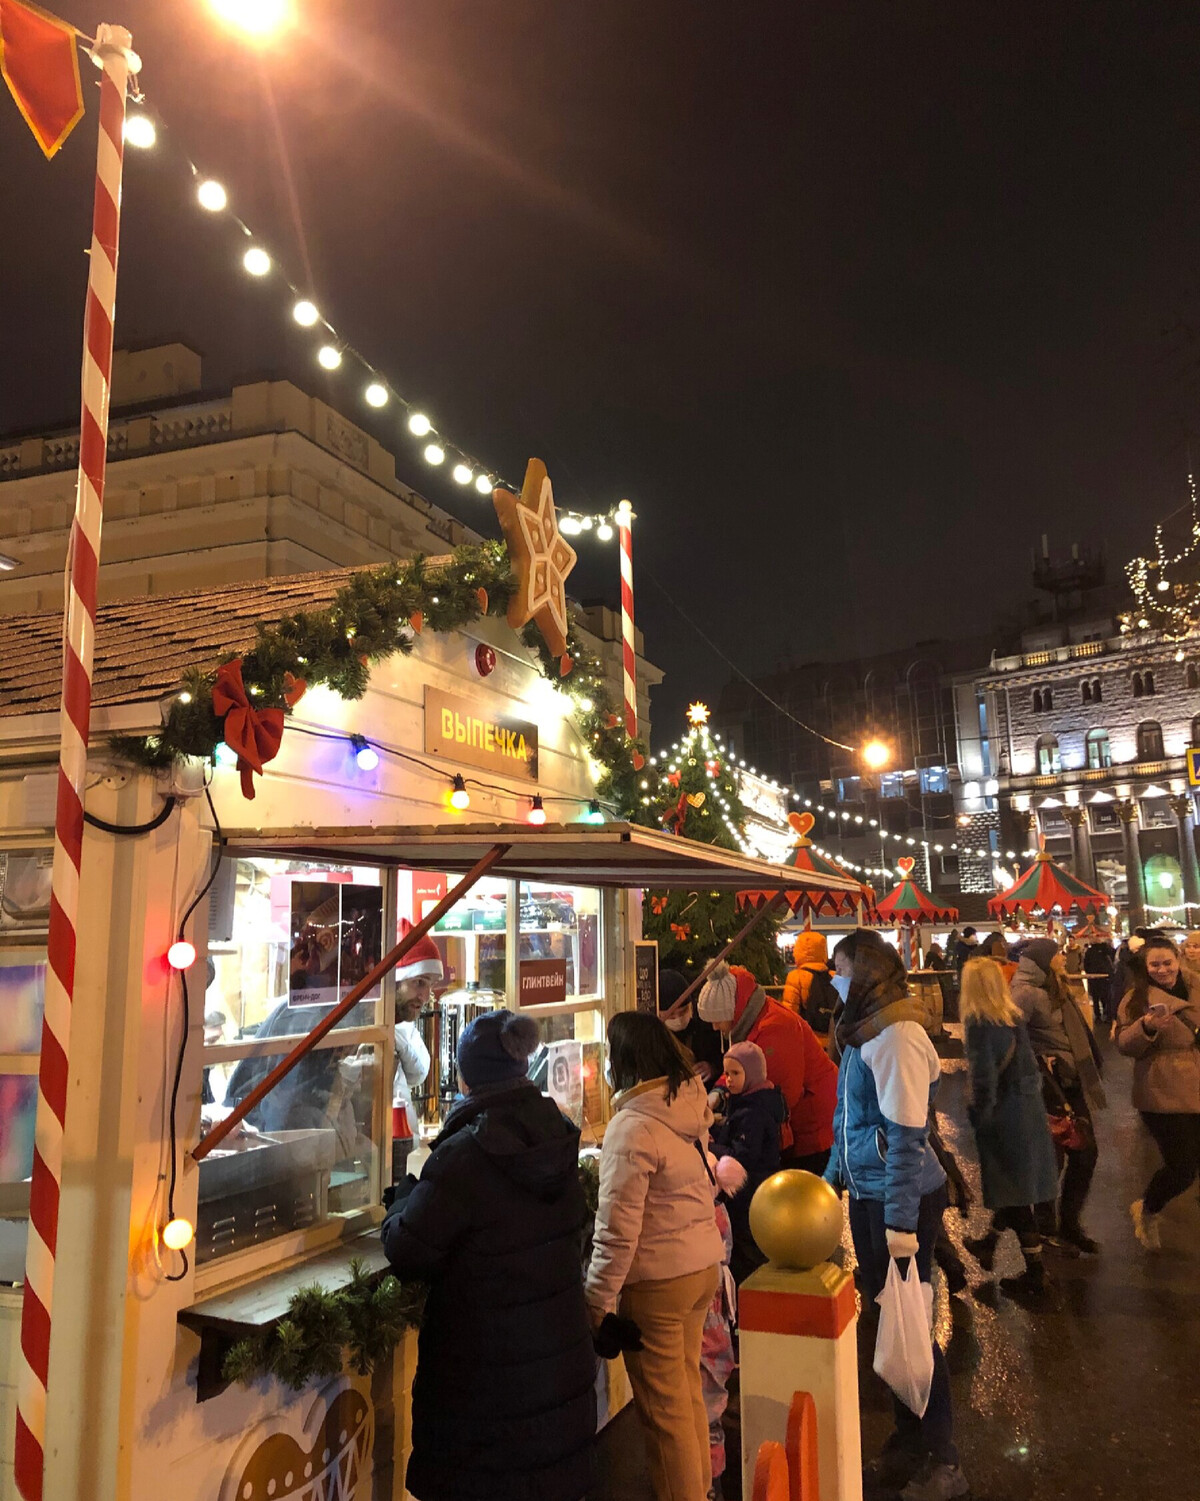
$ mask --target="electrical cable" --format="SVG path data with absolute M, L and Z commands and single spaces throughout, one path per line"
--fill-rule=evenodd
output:
M 185 970 L 180 970 L 182 1009 L 182 1030 L 170 1096 L 169 1119 L 170 1162 L 167 1201 L 167 1223 L 176 1218 L 174 1201 L 178 1174 L 177 1127 L 177 1105 L 190 1028 L 190 999 Z M 207 895 L 216 879 L 224 853 L 225 841 L 210 789 L 206 788 L 205 795 L 216 832 L 216 843 L 211 870 L 206 881 L 183 915 L 178 926 L 177 939 L 183 942 L 187 924 L 197 908 Z M 166 1281 L 179 1282 L 187 1274 L 190 1264 L 186 1251 L 181 1249 L 179 1253 L 184 1267 L 176 1274 L 168 1274 Z
M 165 799 L 163 807 L 154 818 L 140 825 L 120 825 L 111 823 L 89 813 L 84 812 L 84 822 L 91 826 L 113 835 L 138 836 L 153 832 L 165 823 L 176 806 L 179 799 L 173 794 L 168 794 Z

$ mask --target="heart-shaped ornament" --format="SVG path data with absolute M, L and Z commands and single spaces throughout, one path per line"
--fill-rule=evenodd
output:
M 687 801 L 689 806 L 696 809 L 703 807 L 706 799 L 706 794 L 702 792 L 687 794 Z
M 911 875 L 916 863 L 914 857 L 903 857 L 897 860 L 897 865 L 903 877 L 907 879 Z

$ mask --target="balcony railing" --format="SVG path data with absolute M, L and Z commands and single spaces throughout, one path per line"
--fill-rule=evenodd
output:
M 218 441 L 232 433 L 232 400 L 226 399 L 165 410 L 161 416 L 156 414 L 130 418 L 110 424 L 106 455 L 110 460 Z M 13 479 L 41 472 L 52 472 L 76 467 L 79 456 L 79 433 L 65 433 L 30 439 L 0 448 L 0 480 Z
M 1123 650 L 1135 642 L 1142 643 L 1145 637 L 1140 635 L 1135 637 L 1123 637 L 1081 642 L 1022 654 L 1003 657 L 993 654 L 991 661 L 992 671 L 1007 672 L 1064 663 L 1103 655 L 1111 651 Z
M 1116 764 L 1101 768 L 1076 768 L 1051 774 L 1039 773 L 999 777 L 1000 791 L 1010 793 L 1044 791 L 1087 784 L 1141 780 L 1150 780 L 1161 777 L 1185 777 L 1187 769 L 1186 758 L 1180 757 Z

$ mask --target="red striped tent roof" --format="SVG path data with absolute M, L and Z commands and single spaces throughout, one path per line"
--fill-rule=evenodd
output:
M 785 892 L 786 903 L 792 913 L 816 916 L 824 914 L 833 917 L 857 916 L 860 905 L 863 909 L 863 921 L 875 921 L 875 892 L 869 885 L 861 883 L 857 892 L 838 889 L 823 890 L 816 886 Z M 851 873 L 844 867 L 818 852 L 806 836 L 813 823 L 811 814 L 793 815 L 788 820 L 800 837 L 784 864 L 815 877 L 832 876 L 845 880 Z M 759 908 L 775 896 L 776 892 L 768 890 L 739 892 L 738 900 L 741 905 Z
M 940 905 L 927 893 L 921 889 L 908 874 L 902 882 L 877 903 L 877 910 L 881 920 L 913 925 L 923 923 L 956 923 L 960 914 L 957 908 Z
M 989 900 L 988 909 L 995 917 L 1010 916 L 1021 910 L 1027 913 L 1039 911 L 1049 914 L 1057 911 L 1065 916 L 1072 908 L 1097 915 L 1104 913 L 1110 903 L 1107 895 L 1084 882 L 1060 866 L 1043 849 L 1010 889 Z

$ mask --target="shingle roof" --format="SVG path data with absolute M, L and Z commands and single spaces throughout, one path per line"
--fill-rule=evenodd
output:
M 256 620 L 276 621 L 291 613 L 328 604 L 359 568 L 342 569 L 212 587 L 175 595 L 142 597 L 99 606 L 93 680 L 94 706 L 128 705 L 153 701 L 177 685 L 185 667 L 211 665 L 253 644 Z M 60 610 L 46 613 L 0 616 L 0 716 L 52 711 L 59 708 L 63 617 Z

